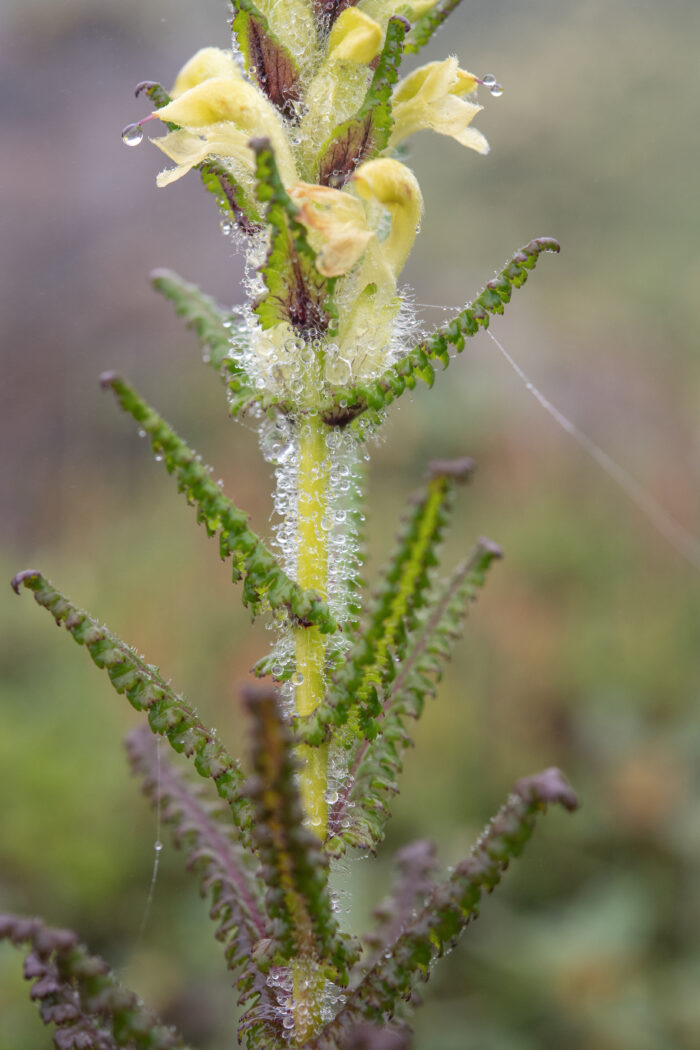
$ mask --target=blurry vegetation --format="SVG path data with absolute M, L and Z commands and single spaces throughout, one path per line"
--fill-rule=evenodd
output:
M 537 408 L 482 335 L 440 385 L 443 401 L 416 396 L 396 411 L 369 478 L 368 544 L 373 564 L 387 549 L 399 507 L 433 455 L 473 455 L 480 470 L 461 506 L 464 536 L 488 533 L 507 551 L 468 622 L 465 642 L 417 734 L 383 856 L 416 835 L 432 835 L 446 858 L 457 858 L 515 778 L 540 764 L 564 767 L 585 805 L 575 819 L 549 821 L 517 871 L 459 947 L 459 963 L 439 971 L 417 1020 L 417 1050 L 691 1050 L 700 1043 L 700 595 L 698 578 Z M 234 302 L 240 271 L 225 239 L 212 236 L 218 219 L 196 185 L 178 184 L 178 220 L 152 184 L 158 160 L 146 151 L 124 151 L 118 129 L 141 114 L 125 87 L 147 76 L 169 78 L 196 44 L 223 43 L 218 3 L 34 2 L 6 6 L 2 90 L 6 163 L 0 306 L 5 326 L 2 396 L 4 575 L 35 562 L 171 674 L 238 751 L 238 684 L 262 649 L 262 628 L 251 629 L 203 531 L 193 537 L 189 515 L 95 382 L 100 370 L 113 366 L 132 376 L 207 456 L 210 451 L 229 489 L 264 531 L 270 507 L 255 436 L 227 424 L 216 382 L 199 367 L 195 345 L 146 286 L 148 269 L 164 263 Z M 694 0 L 666 3 L 473 0 L 449 29 L 449 42 L 469 69 L 497 74 L 507 92 L 481 120 L 493 153 L 477 164 L 446 139 L 419 141 L 413 158 L 430 216 L 412 259 L 410 277 L 418 302 L 460 305 L 478 290 L 478 281 L 536 232 L 557 235 L 565 250 L 494 329 L 550 397 L 634 473 L 668 509 L 691 527 L 700 520 L 697 495 L 700 299 L 697 60 L 700 12 Z M 0 908 L 41 911 L 53 924 L 73 926 L 150 1002 L 206 1050 L 225 1050 L 234 1040 L 227 981 L 177 854 L 165 849 L 149 925 L 139 938 L 153 856 L 154 818 L 128 776 L 119 741 L 136 719 L 98 674 L 7 589 L 2 606 L 2 732 L 0 736 Z M 0 1050 L 37 1050 L 50 1040 L 27 1002 L 16 955 L 0 950 Z M 347 872 L 357 898 L 357 927 L 387 887 L 354 861 Z M 444 211 L 455 190 L 463 202 L 458 216 Z M 425 58 L 445 51 L 443 34 Z

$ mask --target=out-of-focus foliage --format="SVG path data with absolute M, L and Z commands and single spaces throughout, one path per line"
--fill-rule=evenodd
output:
M 566 769 L 584 804 L 576 819 L 543 822 L 538 850 L 523 859 L 499 900 L 485 903 L 488 929 L 474 925 L 458 950 L 460 963 L 439 972 L 417 1021 L 417 1050 L 694 1050 L 700 1039 L 700 761 L 700 581 L 537 408 L 482 335 L 437 383 L 443 397 L 403 399 L 387 443 L 373 458 L 367 531 L 373 565 L 386 554 L 398 509 L 433 456 L 472 455 L 480 466 L 445 558 L 465 556 L 459 537 L 486 533 L 501 543 L 507 558 L 476 607 L 463 646 L 418 731 L 382 857 L 417 835 L 437 838 L 443 857 L 457 859 L 517 775 L 552 762 Z M 143 206 L 153 156 L 123 150 L 118 129 L 143 111 L 123 93 L 151 62 L 153 77 L 168 81 L 196 41 L 222 43 L 220 6 L 158 0 L 146 4 L 44 3 L 9 4 L 3 14 L 4 259 L 2 412 L 4 573 L 38 562 L 124 637 L 137 639 L 238 752 L 237 684 L 262 650 L 204 533 L 193 537 L 189 515 L 97 389 L 97 375 L 110 366 L 129 373 L 205 454 L 217 448 L 217 468 L 264 535 L 269 506 L 255 438 L 227 423 L 216 379 L 199 365 L 195 345 L 148 286 L 148 270 L 164 261 L 229 304 L 237 300 L 240 273 L 227 240 L 212 238 L 213 211 L 195 183 L 178 185 L 179 219 L 155 191 Z M 496 73 L 507 93 L 482 116 L 493 153 L 480 165 L 466 165 L 451 141 L 418 140 L 413 157 L 430 217 L 410 265 L 417 301 L 460 307 L 476 293 L 485 262 L 496 271 L 535 228 L 560 238 L 563 256 L 494 329 L 555 402 L 636 473 L 652 493 L 690 526 L 697 520 L 698 262 L 696 54 L 700 14 L 694 0 L 642 6 L 636 3 L 476 0 L 448 42 L 471 69 Z M 44 631 L 41 664 L 34 657 L 37 623 L 8 589 L 2 604 L 2 707 L 0 741 L 0 906 L 25 911 L 38 903 L 50 924 L 72 926 L 166 1017 L 206 1050 L 224 1050 L 233 1037 L 213 1028 L 229 1011 L 227 979 L 200 906 L 185 889 L 179 856 L 166 845 L 148 925 L 139 935 L 153 859 L 154 820 L 129 775 L 119 742 L 135 721 L 95 670 Z M 0 1050 L 39 1050 L 48 1037 L 27 1001 L 14 954 L 0 952 Z M 347 871 L 360 904 L 348 921 L 358 931 L 388 886 L 351 862 Z M 420 60 L 444 53 L 446 36 L 439 34 Z M 444 210 L 457 192 L 460 213 Z

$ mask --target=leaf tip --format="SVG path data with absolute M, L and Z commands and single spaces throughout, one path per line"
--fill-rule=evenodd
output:
M 38 570 L 31 569 L 27 569 L 19 572 L 14 576 L 10 582 L 10 584 L 15 594 L 19 595 L 21 586 L 31 579 L 39 578 L 41 575 Z
M 99 377 L 99 383 L 101 388 L 104 389 L 113 388 L 115 384 L 120 378 L 117 372 L 109 370 L 101 373 Z
M 443 459 L 436 459 L 429 462 L 428 467 L 428 475 L 430 479 L 438 477 L 450 477 L 459 482 L 465 482 L 469 480 L 473 474 L 476 468 L 476 464 L 474 460 L 469 457 L 463 457 L 451 460 Z
M 516 782 L 513 791 L 527 803 L 559 803 L 570 812 L 576 810 L 580 805 L 577 797 L 564 775 L 557 767 L 550 767 L 538 773 L 522 778 Z
M 490 555 L 493 559 L 501 559 L 504 555 L 503 549 L 498 544 L 487 537 L 482 536 L 478 539 L 477 544 L 482 553 Z

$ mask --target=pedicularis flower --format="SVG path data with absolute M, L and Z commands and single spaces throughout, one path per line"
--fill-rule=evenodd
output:
M 251 140 L 269 140 L 278 174 L 315 257 L 318 274 L 333 281 L 337 323 L 333 337 L 356 379 L 359 341 L 363 341 L 362 359 L 374 368 L 384 366 L 399 305 L 395 285 L 414 241 L 421 216 L 422 196 L 414 175 L 392 152 L 412 133 L 427 129 L 446 135 L 484 155 L 489 143 L 470 123 L 482 107 L 475 102 L 479 79 L 461 68 L 455 57 L 421 66 L 399 81 L 397 73 L 409 24 L 429 14 L 435 0 L 363 0 L 343 6 L 343 0 L 264 0 L 256 8 L 250 0 L 237 0 L 233 25 L 239 46 L 234 52 L 211 47 L 200 50 L 178 73 L 168 102 L 151 115 L 169 126 L 166 135 L 151 139 L 175 165 L 159 174 L 158 186 L 167 186 L 197 166 L 215 165 L 237 189 L 239 206 L 260 230 L 260 208 L 256 190 L 256 159 Z M 278 344 L 294 326 L 294 320 L 284 318 L 279 332 L 265 336 Z M 260 237 L 255 241 L 256 263 L 260 256 Z

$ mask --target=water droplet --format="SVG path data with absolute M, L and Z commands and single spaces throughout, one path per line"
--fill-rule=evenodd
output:
M 503 93 L 503 86 L 497 81 L 495 76 L 491 74 L 486 74 L 481 80 L 482 84 L 488 88 L 493 97 L 500 97 Z
M 156 841 L 154 844 L 154 849 L 156 853 L 160 853 L 163 849 L 163 845 L 160 841 Z
M 304 681 L 304 677 L 303 673 L 299 672 L 295 672 L 292 676 L 291 681 L 294 686 L 301 686 Z
M 144 135 L 143 129 L 140 124 L 137 123 L 133 124 L 129 124 L 123 129 L 121 134 L 122 140 L 127 146 L 133 147 L 138 145 L 142 142 Z

